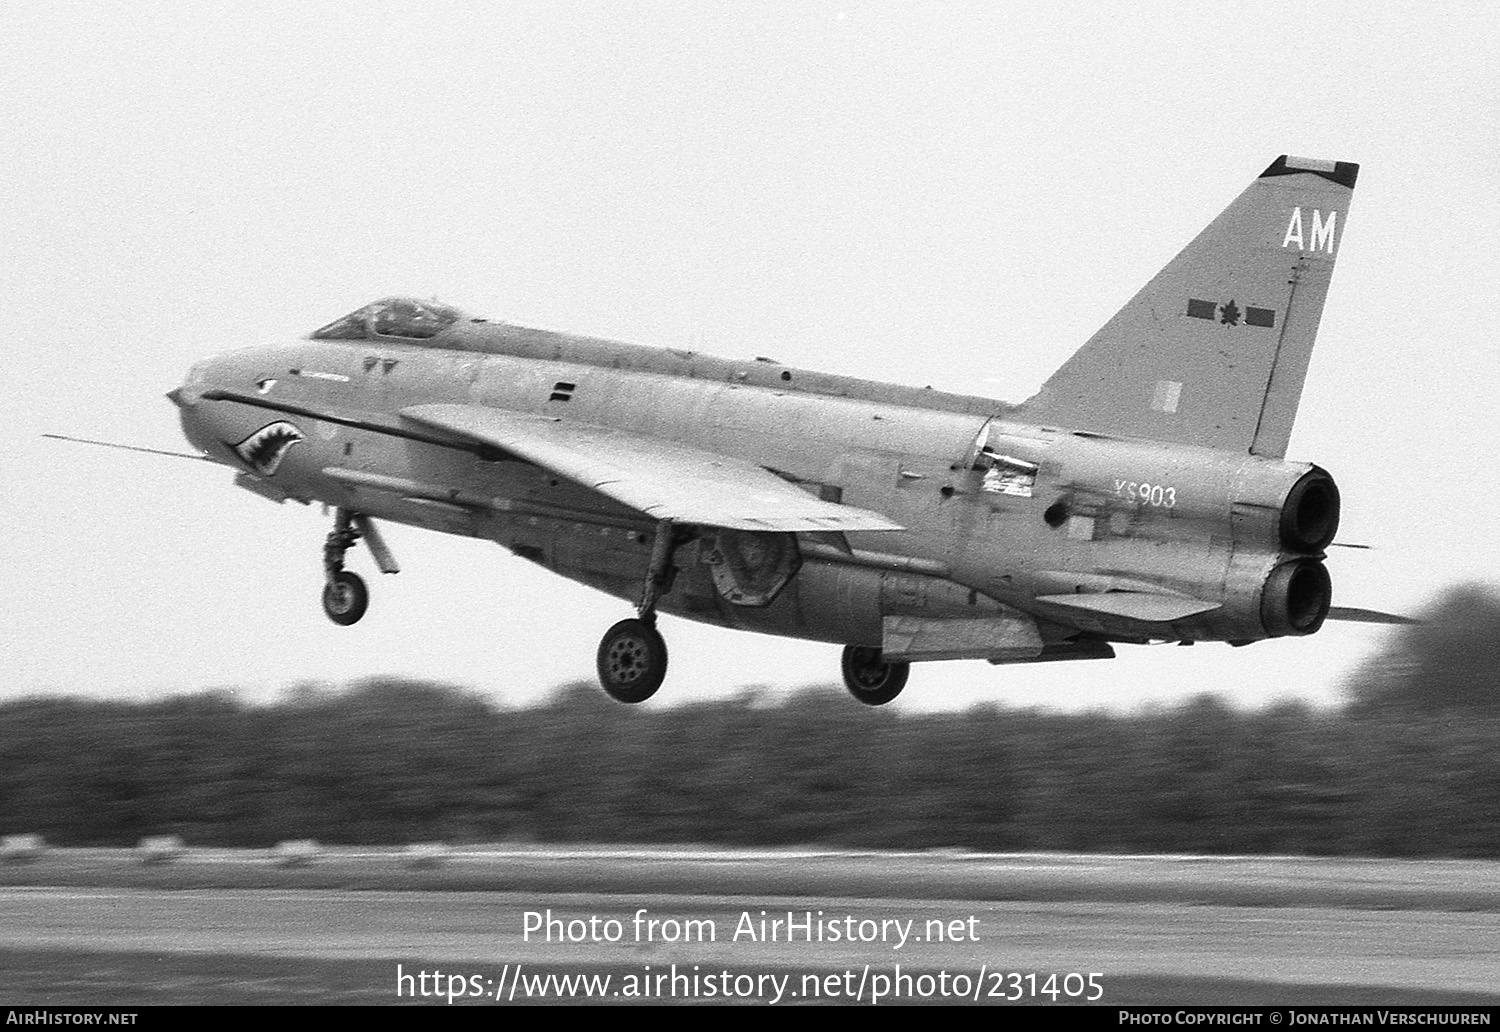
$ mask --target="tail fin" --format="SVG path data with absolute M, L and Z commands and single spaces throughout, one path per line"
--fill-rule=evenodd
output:
M 1281 156 L 1078 351 L 1022 407 L 1028 421 L 1108 434 L 1196 444 L 1278 458 L 1285 455 L 1358 171 L 1357 164 Z

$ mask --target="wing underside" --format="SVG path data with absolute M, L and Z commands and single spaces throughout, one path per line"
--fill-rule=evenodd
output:
M 775 532 L 836 532 L 905 529 L 874 511 L 821 500 L 754 463 L 672 441 L 592 424 L 473 405 L 431 404 L 402 409 L 401 416 L 414 424 L 487 445 L 538 465 L 657 519 L 739 530 Z

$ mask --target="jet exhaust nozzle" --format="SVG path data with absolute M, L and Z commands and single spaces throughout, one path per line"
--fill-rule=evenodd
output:
M 1305 552 L 1321 552 L 1332 543 L 1338 528 L 1340 512 L 1340 494 L 1332 476 L 1316 466 L 1294 484 L 1282 507 L 1280 522 L 1280 536 L 1283 544 L 1290 550 Z
M 1276 567 L 1267 579 L 1262 592 L 1261 609 L 1262 622 L 1267 633 L 1273 636 L 1301 636 L 1315 633 L 1327 617 L 1331 604 L 1331 578 L 1324 564 L 1318 559 L 1299 559 Z

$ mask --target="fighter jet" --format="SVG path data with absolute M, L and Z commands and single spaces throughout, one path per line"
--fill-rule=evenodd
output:
M 325 503 L 336 515 L 323 548 L 323 610 L 338 625 L 358 622 L 370 599 L 365 581 L 345 567 L 346 553 L 362 539 L 382 573 L 398 570 L 377 520 L 485 539 L 635 608 L 599 642 L 596 667 L 605 692 L 633 704 L 655 694 L 669 665 L 657 612 L 732 628 L 840 644 L 843 679 L 856 700 L 876 706 L 898 697 L 913 662 L 979 658 L 995 664 L 1113 658 L 1115 644 L 1218 641 L 1240 646 L 1270 637 L 1314 634 L 1329 616 L 1380 620 L 1380 614 L 1334 609 L 1325 553 L 1339 528 L 1340 492 L 1325 469 L 1284 458 L 1357 177 L 1357 164 L 1281 156 L 1021 405 L 785 367 L 767 359 L 739 361 L 509 325 L 416 297 L 380 299 L 298 339 L 200 361 L 169 395 L 194 448 L 236 471 L 235 484 L 275 502 Z

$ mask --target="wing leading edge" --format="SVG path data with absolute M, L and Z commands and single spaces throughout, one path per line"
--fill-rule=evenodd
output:
M 670 441 L 606 427 L 500 409 L 454 404 L 432 404 L 404 408 L 400 415 L 410 422 L 495 447 L 538 465 L 658 519 L 738 530 L 784 532 L 829 532 L 899 530 L 904 528 L 876 512 L 821 500 L 753 463 Z

